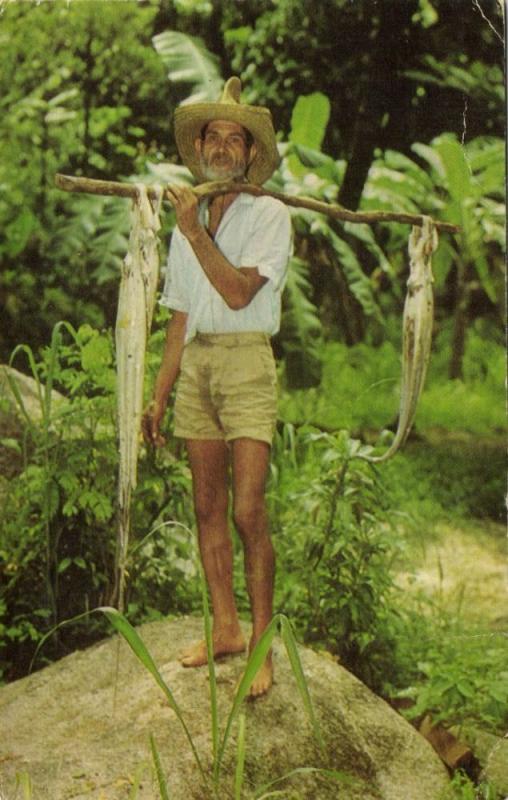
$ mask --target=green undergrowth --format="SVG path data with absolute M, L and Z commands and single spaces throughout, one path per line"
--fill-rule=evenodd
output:
M 439 796 L 438 800 L 498 800 L 501 796 L 491 782 L 485 779 L 481 779 L 479 783 L 475 783 L 463 770 L 458 770 L 452 777 L 450 783 L 444 792 Z
M 347 429 L 372 436 L 396 425 L 400 397 L 401 349 L 399 341 L 395 337 L 376 346 L 362 343 L 349 347 L 339 342 L 330 342 L 324 345 L 322 352 L 323 369 L 321 386 L 282 392 L 280 413 L 283 420 L 299 425 L 312 424 L 327 430 Z M 449 380 L 447 374 L 448 363 L 447 330 L 442 331 L 435 339 L 426 383 L 415 418 L 415 430 L 421 433 L 434 429 L 450 432 L 461 432 L 477 436 L 501 438 L 506 429 L 505 386 L 506 360 L 504 344 L 489 337 L 477 326 L 473 326 L 468 334 L 463 367 L 464 375 L 463 380 Z
M 504 493 L 504 478 L 506 470 L 505 452 L 500 442 L 480 441 L 474 438 L 458 439 L 444 433 L 440 436 L 408 442 L 402 450 L 382 466 L 383 475 L 389 486 L 392 507 L 395 513 L 418 524 L 423 521 L 425 528 L 429 528 L 435 521 L 445 519 L 479 519 L 503 522 L 505 518 Z
M 0 679 L 14 680 L 25 675 L 35 648 L 45 633 L 63 620 L 77 617 L 92 607 L 109 601 L 113 593 L 117 523 L 116 510 L 118 455 L 115 427 L 115 369 L 111 335 L 84 325 L 76 330 L 66 323 L 56 325 L 50 344 L 39 356 L 23 345 L 15 349 L 10 362 L 18 369 L 29 371 L 35 382 L 39 404 L 27 407 L 13 382 L 25 428 L 21 438 L 0 440 L 6 453 L 12 452 L 19 460 L 19 469 L 7 482 L 0 531 Z M 199 601 L 199 586 L 187 539 L 170 521 L 192 524 L 192 506 L 189 468 L 172 441 L 171 446 L 157 453 L 142 449 L 132 507 L 133 523 L 128 558 L 128 601 L 132 620 L 140 621 L 170 613 L 183 613 Z M 96 619 L 67 627 L 49 641 L 38 667 L 103 637 L 107 626 Z M 56 388 L 64 398 L 57 401 L 51 390 Z
M 288 423 L 279 433 L 275 445 L 269 496 L 274 541 L 278 556 L 277 607 L 291 618 L 302 639 L 311 646 L 328 651 L 369 686 L 389 699 L 399 696 L 412 699 L 411 719 L 429 713 L 448 724 L 471 724 L 500 733 L 508 723 L 508 671 L 508 643 L 504 634 L 485 625 L 473 627 L 460 605 L 452 607 L 442 599 L 402 590 L 394 578 L 401 568 L 410 574 L 415 563 L 415 541 L 420 546 L 437 536 L 438 522 L 444 519 L 449 501 L 460 489 L 463 501 L 454 505 L 452 516 L 468 512 L 470 528 L 473 516 L 488 516 L 489 502 L 475 491 L 482 483 L 483 459 L 467 459 L 453 472 L 456 456 L 452 450 L 448 457 L 449 473 L 440 473 L 437 468 L 445 460 L 434 454 L 430 475 L 431 456 L 423 449 L 419 463 L 412 453 L 375 466 L 364 460 L 370 449 L 344 431 L 331 435 L 310 427 L 296 428 Z M 485 465 L 491 465 L 493 455 L 484 457 Z M 488 490 L 497 498 L 495 484 Z

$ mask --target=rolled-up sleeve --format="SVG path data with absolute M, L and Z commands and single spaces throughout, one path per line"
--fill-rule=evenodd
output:
M 288 261 L 292 247 L 292 233 L 290 213 L 286 206 L 278 200 L 268 197 L 258 198 L 252 209 L 252 223 L 247 240 L 242 250 L 241 263 L 242 267 L 256 267 L 261 275 L 272 281 L 277 291 L 282 287 L 286 278 Z
M 164 285 L 160 299 L 160 304 L 176 311 L 188 312 L 190 304 L 189 299 L 189 293 L 184 268 L 184 258 L 182 237 L 178 229 L 175 229 L 172 236 L 168 255 Z

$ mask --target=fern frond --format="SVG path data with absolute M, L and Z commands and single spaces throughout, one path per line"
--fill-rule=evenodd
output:
M 83 195 L 71 202 L 71 210 L 66 222 L 59 229 L 52 245 L 53 258 L 61 263 L 84 265 L 86 271 L 99 285 L 119 277 L 119 268 L 127 250 L 130 223 L 128 206 L 123 198 Z

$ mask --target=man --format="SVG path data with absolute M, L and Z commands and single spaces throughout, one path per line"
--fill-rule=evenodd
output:
M 165 442 L 159 430 L 171 389 L 179 375 L 174 413 L 175 435 L 185 439 L 191 469 L 200 551 L 213 606 L 213 641 L 215 657 L 245 650 L 233 593 L 233 549 L 228 527 L 229 470 L 232 476 L 233 518 L 244 547 L 245 571 L 253 622 L 250 650 L 254 647 L 273 616 L 274 554 L 269 534 L 264 494 L 276 416 L 276 373 L 269 337 L 278 331 L 280 319 L 280 297 L 285 280 L 291 240 L 290 214 L 283 204 L 269 197 L 254 197 L 246 193 L 223 195 L 199 205 L 190 188 L 171 186 L 168 191 L 178 222 L 172 237 L 162 303 L 173 310 L 153 399 L 142 419 L 145 439 L 158 447 Z M 230 78 L 218 103 L 185 104 L 175 114 L 175 135 L 180 157 L 199 180 L 231 180 L 261 184 L 269 178 L 279 161 L 270 111 L 240 103 L 240 79 Z M 271 653 L 252 684 L 251 697 L 266 694 L 273 681 Z M 182 665 L 190 667 L 207 663 L 206 642 L 199 642 L 183 655 Z

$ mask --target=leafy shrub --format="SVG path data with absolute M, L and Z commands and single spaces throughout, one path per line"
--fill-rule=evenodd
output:
M 117 449 L 115 426 L 115 374 L 110 336 L 84 325 L 76 332 L 68 325 L 55 328 L 51 345 L 37 364 L 31 351 L 25 349 L 41 392 L 41 421 L 27 417 L 23 470 L 8 483 L 0 542 L 0 597 L 8 623 L 0 629 L 0 657 L 9 678 L 24 674 L 38 640 L 54 625 L 108 601 L 112 593 L 116 539 Z M 187 524 L 191 521 L 190 479 L 186 465 L 171 452 L 141 455 L 138 485 L 133 501 L 133 518 L 128 597 L 138 618 L 147 614 L 155 603 L 165 610 L 191 608 L 200 600 L 197 582 L 188 580 L 192 545 L 180 541 L 167 549 L 167 564 L 163 565 L 166 540 L 161 541 L 161 521 L 176 518 Z M 51 638 L 43 653 L 50 658 L 93 640 L 106 629 L 102 623 L 78 622 Z M 59 388 L 66 398 L 56 405 L 52 400 L 50 388 Z M 142 540 L 155 527 L 149 540 Z M 173 558 L 177 547 L 179 560 Z M 63 329 L 69 334 L 64 342 Z
M 462 620 L 454 620 L 438 611 L 437 619 L 428 619 L 416 624 L 420 634 L 416 637 L 413 630 L 406 629 L 405 644 L 407 661 L 411 660 L 413 674 L 410 686 L 398 692 L 398 696 L 409 698 L 415 701 L 411 707 L 403 712 L 411 720 L 429 713 L 435 722 L 443 722 L 448 725 L 475 725 L 485 730 L 502 733 L 508 723 L 508 646 L 503 635 L 468 627 Z
M 153 528 L 154 535 L 149 535 L 135 546 L 131 553 L 131 567 L 129 571 L 130 588 L 128 610 L 130 619 L 137 622 L 177 613 L 185 613 L 198 608 L 199 592 L 199 578 L 196 562 L 192 532 L 184 526 L 170 522 L 162 522 Z M 173 472 L 173 480 L 178 481 L 177 473 Z
M 324 345 L 323 362 L 323 375 L 320 387 L 283 393 L 280 406 L 282 419 L 297 424 L 310 424 L 327 430 L 371 428 L 381 429 L 395 420 L 398 408 L 397 388 L 400 375 L 399 355 L 391 343 L 387 342 L 375 349 L 365 344 L 360 344 L 350 347 L 338 342 L 331 342 Z
M 504 636 L 472 630 L 470 624 L 426 599 L 402 591 L 393 583 L 401 562 L 408 569 L 405 541 L 412 525 L 417 526 L 421 539 L 421 519 L 441 519 L 446 508 L 433 500 L 440 482 L 444 498 L 455 490 L 435 467 L 446 446 L 429 457 L 429 447 L 414 453 L 414 447 L 377 469 L 361 459 L 367 449 L 343 431 L 332 435 L 305 426 L 299 429 L 288 423 L 280 428 L 276 437 L 269 492 L 270 514 L 279 565 L 276 589 L 276 606 L 291 618 L 303 639 L 309 644 L 327 649 L 369 686 L 386 697 L 409 696 L 416 702 L 411 716 L 428 712 L 448 723 L 472 721 L 494 730 L 502 730 L 506 722 L 508 683 L 506 669 L 507 648 Z M 450 469 L 458 463 L 453 451 L 449 456 Z M 433 459 L 433 477 L 429 477 L 429 459 Z M 457 471 L 458 485 L 464 473 Z
M 395 591 L 390 566 L 397 551 L 397 541 L 389 525 L 384 490 L 376 470 L 362 459 L 365 449 L 343 431 L 335 435 L 306 430 L 296 435 L 289 425 L 278 438 L 270 495 L 276 548 L 283 563 L 283 572 L 279 575 L 277 603 L 293 620 L 308 643 L 320 644 L 339 657 L 342 662 L 369 685 L 379 689 L 388 680 L 393 668 L 393 642 L 390 619 L 395 612 L 393 602 Z

